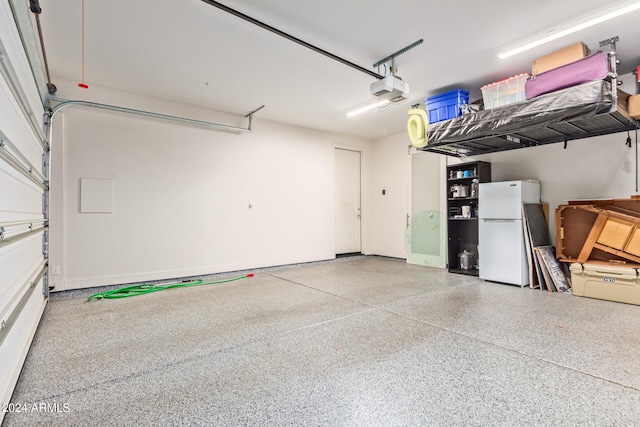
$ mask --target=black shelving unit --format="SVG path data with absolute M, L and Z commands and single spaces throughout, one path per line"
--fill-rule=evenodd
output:
M 479 207 L 477 193 L 471 195 L 472 184 L 476 179 L 478 184 L 491 181 L 491 164 L 487 162 L 476 161 L 451 165 L 447 166 L 447 175 L 446 179 L 448 195 L 447 203 L 448 227 L 448 272 L 478 276 L 477 266 L 478 248 L 478 215 Z M 474 256 L 473 268 L 469 269 L 460 268 L 458 255 L 466 250 Z M 467 188 L 468 194 L 463 197 L 454 197 L 455 193 L 451 191 L 453 186 L 462 186 Z M 470 217 L 463 216 L 463 206 L 469 206 Z

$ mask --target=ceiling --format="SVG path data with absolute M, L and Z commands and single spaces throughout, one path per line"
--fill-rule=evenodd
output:
M 242 116 L 261 105 L 267 105 L 256 117 L 332 132 L 375 138 L 402 132 L 406 129 L 407 110 L 414 104 L 424 103 L 424 98 L 452 89 L 468 89 L 472 100 L 480 98 L 482 85 L 523 72 L 530 72 L 532 59 L 579 41 L 597 51 L 600 41 L 617 35 L 621 74 L 631 72 L 640 62 L 640 28 L 638 11 L 504 60 L 495 57 L 498 50 L 524 37 L 536 34 L 607 5 L 601 0 L 559 1 L 450 0 L 445 2 L 402 0 L 389 1 L 373 0 L 219 0 L 223 4 L 360 66 L 375 71 L 372 64 L 420 39 L 425 42 L 396 58 L 397 74 L 410 84 L 411 98 L 381 111 L 375 110 L 348 119 L 346 112 L 375 100 L 369 93 L 369 86 L 375 79 L 368 75 L 290 41 L 198 0 L 85 0 L 85 83 L 191 104 Z M 43 35 L 53 84 L 59 78 L 80 82 L 82 66 L 82 0 L 40 0 Z

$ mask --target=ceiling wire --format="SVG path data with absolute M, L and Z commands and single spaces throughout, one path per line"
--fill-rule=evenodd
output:
M 208 4 L 260 27 L 298 44 L 357 70 L 377 79 L 382 79 L 383 76 L 340 57 L 291 35 L 247 15 L 213 0 L 202 0 L 203 2 Z
M 90 88 L 85 83 L 85 2 L 86 1 L 82 0 L 81 5 L 81 22 L 82 26 L 81 33 L 81 81 L 78 86 L 84 89 Z

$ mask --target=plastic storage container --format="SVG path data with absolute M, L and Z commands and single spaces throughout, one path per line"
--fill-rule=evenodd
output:
M 460 107 L 464 104 L 468 104 L 469 98 L 469 92 L 462 90 L 455 90 L 427 98 L 425 103 L 428 116 L 429 123 L 433 123 L 450 119 L 461 116 L 462 114 Z
M 637 268 L 612 266 L 592 263 L 573 263 L 570 267 L 572 282 L 572 290 L 574 295 L 640 305 L 640 272 Z
M 525 85 L 530 76 L 528 73 L 522 73 L 507 79 L 485 85 L 481 87 L 485 109 L 490 109 L 526 100 L 525 89 Z

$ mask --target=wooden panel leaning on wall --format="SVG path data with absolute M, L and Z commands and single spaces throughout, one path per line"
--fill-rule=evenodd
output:
M 628 199 L 593 200 L 571 201 L 566 205 L 559 206 L 555 209 L 556 225 L 556 257 L 564 262 L 590 262 L 594 261 L 632 266 L 640 266 L 640 196 L 634 196 Z

